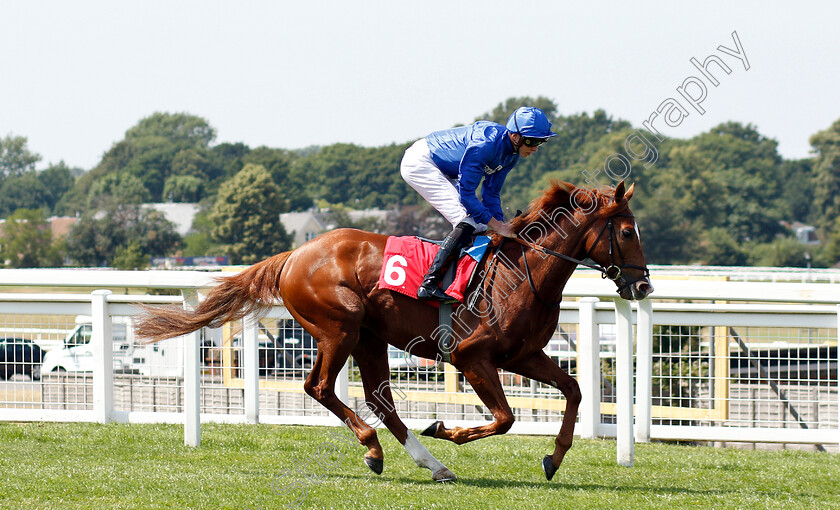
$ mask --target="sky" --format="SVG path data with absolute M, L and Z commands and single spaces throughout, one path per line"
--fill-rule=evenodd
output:
M 809 137 L 840 119 L 840 29 L 840 5 L 835 2 L 718 1 L 694 2 L 638 2 L 365 1 L 266 1 L 0 0 L 0 135 L 26 136 L 29 150 L 43 156 L 39 169 L 62 160 L 70 166 L 91 169 L 127 130 L 154 112 L 184 112 L 205 118 L 217 131 L 216 141 L 290 149 L 341 142 L 373 147 L 411 141 L 432 131 L 475 120 L 509 97 L 544 96 L 558 104 L 558 114 L 569 115 L 601 109 L 640 128 L 669 97 L 679 101 L 688 113 L 674 128 L 665 124 L 661 114 L 652 121 L 664 137 L 689 138 L 727 120 L 753 124 L 761 134 L 778 142 L 781 156 L 790 159 L 812 156 Z M 712 62 L 708 68 L 719 84 L 714 87 L 689 60 L 703 61 L 715 54 L 732 70 L 728 75 Z M 695 110 L 677 90 L 688 79 L 684 92 L 696 98 L 704 93 L 691 77 L 705 85 L 705 97 Z M 737 49 L 735 31 L 747 63 L 717 48 Z

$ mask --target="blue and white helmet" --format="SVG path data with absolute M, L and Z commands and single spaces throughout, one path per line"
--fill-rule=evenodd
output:
M 517 133 L 525 137 L 546 139 L 558 135 L 550 131 L 551 123 L 543 112 L 539 109 L 535 107 L 520 107 L 515 110 L 507 122 L 506 127 L 511 133 Z

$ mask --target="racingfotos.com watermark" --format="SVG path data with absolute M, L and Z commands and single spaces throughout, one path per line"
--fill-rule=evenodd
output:
M 721 44 L 716 48 L 721 54 L 711 53 L 702 62 L 693 56 L 688 60 L 701 76 L 689 75 L 675 89 L 682 101 L 672 97 L 665 98 L 642 123 L 645 130 L 637 129 L 625 138 L 623 145 L 626 155 L 619 152 L 608 155 L 601 166 L 592 170 L 586 169 L 581 172 L 586 183 L 599 190 L 608 190 L 616 183 L 629 178 L 634 164 L 649 168 L 655 164 L 659 157 L 658 150 L 651 137 L 661 142 L 665 139 L 660 130 L 679 127 L 690 115 L 689 107 L 701 115 L 707 113 L 702 104 L 708 96 L 709 86 L 718 87 L 724 75 L 729 75 L 734 71 L 725 59 L 739 61 L 747 72 L 750 68 L 749 61 L 737 31 L 732 31 L 731 36 L 734 49 Z M 504 300 L 520 285 L 528 280 L 526 273 L 502 252 L 496 252 L 496 262 L 508 270 L 496 272 L 494 283 L 494 294 L 488 297 L 482 284 L 466 299 L 467 306 L 456 308 L 450 316 L 452 325 L 440 325 L 432 332 L 430 340 L 438 343 L 440 350 L 454 350 L 458 343 L 473 333 L 467 323 L 466 314 L 474 314 L 491 326 L 498 320 L 499 300 Z M 573 211 L 563 207 L 558 208 L 549 215 L 541 211 L 540 220 L 529 223 L 520 232 L 519 237 L 532 244 L 539 246 L 550 233 L 549 228 L 565 239 L 569 235 L 560 224 L 564 217 L 575 227 L 581 225 L 574 213 L 590 214 L 594 209 L 595 197 L 589 189 L 577 188 L 570 197 Z M 407 362 L 413 364 L 412 349 L 426 342 L 426 338 L 419 336 L 411 341 L 405 349 Z M 543 260 L 550 255 L 536 251 Z M 479 277 L 483 279 L 486 275 L 486 270 L 479 273 Z M 603 180 L 602 173 L 608 178 Z M 580 195 L 586 195 L 585 201 Z
M 739 61 L 747 72 L 750 64 L 738 33 L 733 30 L 731 47 L 720 44 L 716 51 L 701 60 L 691 56 L 689 62 L 698 72 L 688 76 L 675 88 L 677 95 L 663 100 L 641 124 L 644 129 L 638 129 L 629 134 L 623 142 L 624 153 L 617 152 L 607 156 L 600 168 L 582 170 L 583 181 L 597 190 L 608 191 L 618 182 L 629 179 L 634 164 L 649 168 L 659 160 L 659 152 L 652 138 L 662 143 L 666 139 L 662 131 L 679 127 L 694 111 L 703 116 L 706 112 L 703 104 L 712 89 L 721 85 L 721 79 L 731 74 Z M 450 316 L 452 325 L 441 325 L 434 329 L 429 338 L 417 336 L 404 349 L 409 369 L 420 370 L 412 350 L 428 342 L 436 342 L 441 352 L 450 352 L 473 332 L 469 324 L 477 318 L 486 325 L 494 325 L 499 319 L 500 302 L 508 298 L 520 285 L 528 280 L 527 273 L 503 253 L 497 250 L 493 264 L 507 270 L 494 272 L 492 295 L 488 295 L 482 282 L 465 300 L 466 306 L 455 307 Z M 327 433 L 328 439 L 318 445 L 314 457 L 307 459 L 291 459 L 288 465 L 271 478 L 270 488 L 286 508 L 296 508 L 305 501 L 312 486 L 319 484 L 344 461 L 345 452 L 360 447 L 348 417 L 345 422 L 348 428 L 331 428 Z M 595 194 L 587 188 L 576 188 L 570 198 L 571 209 L 560 207 L 548 214 L 541 210 L 539 218 L 520 229 L 519 238 L 539 247 L 549 235 L 557 234 L 564 239 L 569 236 L 563 225 L 581 226 L 580 216 L 594 212 L 597 202 Z M 405 400 L 408 395 L 386 380 L 371 394 L 375 402 L 360 401 L 354 410 L 360 422 L 358 426 L 376 428 L 384 419 L 384 413 L 375 414 L 373 408 L 393 412 L 394 408 L 386 392 Z M 483 281 L 492 265 L 478 274 Z M 550 255 L 534 250 L 543 259 Z M 439 354 L 435 362 L 443 363 Z
M 730 74 L 734 71 L 723 58 L 727 56 L 740 62 L 747 72 L 750 68 L 749 60 L 736 30 L 731 33 L 734 49 L 720 44 L 717 48 L 724 56 L 712 52 L 702 62 L 693 56 L 689 60 L 701 76 L 689 75 L 675 90 L 683 100 L 672 97 L 665 98 L 641 124 L 647 132 L 636 130 L 625 139 L 623 145 L 628 157 L 620 153 L 614 153 L 607 157 L 600 168 L 583 171 L 584 181 L 591 186 L 602 189 L 610 187 L 601 183 L 599 177 L 602 171 L 611 180 L 616 182 L 627 179 L 631 175 L 632 164 L 630 160 L 643 163 L 645 168 L 652 166 L 658 159 L 658 151 L 648 137 L 653 135 L 660 143 L 666 140 L 660 130 L 679 127 L 690 115 L 689 107 L 702 116 L 707 112 L 701 104 L 707 99 L 709 89 L 706 83 L 717 88 L 721 83 L 719 78 Z M 683 101 L 689 106 L 684 106 Z

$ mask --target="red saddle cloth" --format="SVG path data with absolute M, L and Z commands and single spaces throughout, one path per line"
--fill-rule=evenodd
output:
M 423 241 L 413 236 L 398 237 L 392 236 L 387 239 L 379 282 L 380 288 L 393 290 L 414 298 L 421 283 L 439 248 L 436 244 Z M 454 279 L 451 285 L 443 291 L 462 303 L 467 285 L 480 260 L 486 250 L 489 239 L 485 236 L 478 236 L 471 249 L 466 250 L 466 254 L 459 259 Z M 430 301 L 431 305 L 438 306 L 438 302 Z

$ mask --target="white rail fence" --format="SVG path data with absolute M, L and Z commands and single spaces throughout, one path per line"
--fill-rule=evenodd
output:
M 657 280 L 654 272 L 655 299 L 632 303 L 615 298 L 613 285 L 584 272 L 571 279 L 566 289 L 557 331 L 545 351 L 580 382 L 583 397 L 577 430 L 581 437 L 616 437 L 618 463 L 632 466 L 634 442 L 655 439 L 715 442 L 750 442 L 815 445 L 835 452 L 840 441 L 840 406 L 838 402 L 838 327 L 840 323 L 840 284 Z M 302 392 L 302 382 L 315 345 L 280 305 L 262 320 L 193 334 L 149 347 L 116 339 L 117 318 L 137 315 L 139 303 L 194 306 L 200 289 L 213 282 L 208 273 L 159 271 L 139 272 L 64 270 L 2 270 L 0 285 L 61 288 L 112 288 L 85 293 L 0 293 L 0 337 L 23 337 L 51 347 L 75 367 L 42 374 L 40 381 L 16 376 L 0 384 L 0 421 L 183 422 L 186 445 L 200 444 L 200 422 L 221 422 L 336 425 L 340 422 Z M 391 357 L 393 393 L 399 413 L 410 427 L 423 428 L 437 418 L 461 427 L 487 422 L 488 412 L 452 366 L 427 364 L 395 351 Z M 517 420 L 510 433 L 556 434 L 565 404 L 558 390 L 502 371 L 500 375 Z M 372 425 L 379 426 L 366 407 L 357 368 L 351 360 L 337 380 L 338 396 Z M 90 345 L 80 345 L 54 337 L 73 328 L 77 316 L 90 316 Z M 182 296 L 130 295 L 128 289 L 179 289 Z M 84 356 L 93 356 L 84 371 Z

